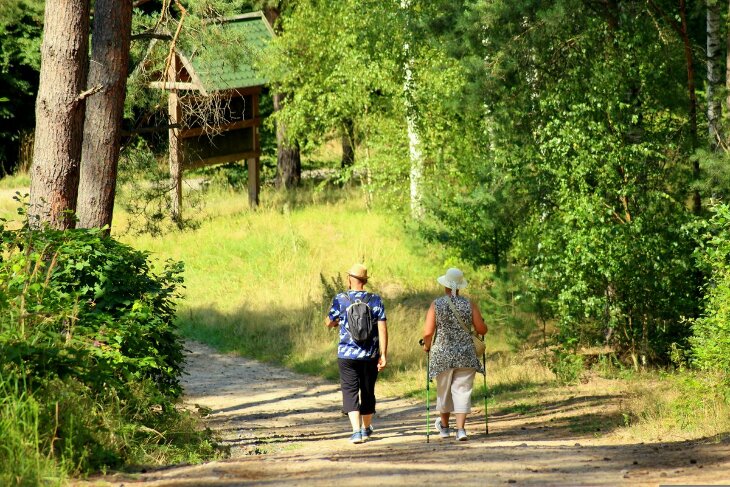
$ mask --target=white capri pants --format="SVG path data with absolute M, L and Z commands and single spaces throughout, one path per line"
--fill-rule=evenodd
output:
M 442 413 L 471 413 L 471 397 L 476 370 L 472 368 L 457 368 L 455 369 L 448 369 L 436 376 L 437 394 L 437 410 Z

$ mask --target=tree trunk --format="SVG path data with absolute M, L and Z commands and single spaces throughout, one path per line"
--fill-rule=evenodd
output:
M 277 175 L 275 181 L 275 185 L 277 189 L 284 188 L 288 189 L 293 188 L 299 185 L 301 178 L 301 159 L 298 145 L 291 145 L 288 139 L 286 127 L 284 123 L 277 119 L 276 124 L 277 148 Z M 278 35 L 282 32 L 281 25 L 279 21 L 281 13 L 279 8 L 272 6 L 267 6 L 264 10 L 265 16 Z M 274 104 L 274 111 L 279 111 L 285 99 L 285 94 L 275 94 L 273 98 Z
M 85 228 L 100 228 L 106 225 L 111 227 L 119 156 L 121 128 L 126 90 L 131 34 L 132 0 L 96 0 L 92 37 L 92 50 L 88 84 L 90 89 L 100 85 L 101 92 L 90 97 L 86 105 L 86 123 L 84 129 L 83 149 L 81 162 L 78 207 L 79 226 Z
M 684 46 L 685 55 L 687 70 L 687 84 L 689 104 L 690 139 L 693 147 L 696 147 L 697 139 L 697 103 L 692 50 L 691 41 L 689 37 L 686 13 L 686 0 L 679 0 L 681 26 L 680 33 Z M 693 212 L 698 215 L 701 211 L 701 197 L 698 190 L 695 190 L 693 194 Z M 696 157 L 692 164 L 693 174 L 695 181 L 699 179 L 700 168 L 698 159 Z
M 706 29 L 707 35 L 706 43 L 707 49 L 707 111 L 709 138 L 710 144 L 713 149 L 717 150 L 722 140 L 720 123 L 722 106 L 720 97 L 721 87 L 721 53 L 720 26 L 721 18 L 719 0 L 707 0 L 707 7 Z
M 277 189 L 285 188 L 290 189 L 299 185 L 301 177 L 301 161 L 299 147 L 290 145 L 287 137 L 285 124 L 277 121 L 277 175 L 275 185 Z M 274 110 L 277 111 L 281 109 L 281 105 L 284 95 L 280 94 L 274 94 Z
M 346 120 L 343 125 L 342 144 L 342 151 L 341 168 L 351 167 L 355 161 L 355 137 L 354 124 L 352 120 Z
M 726 96 L 726 113 L 730 115 L 730 30 L 727 35 L 726 44 L 726 76 L 725 80 Z M 730 1 L 728 4 L 728 23 L 730 23 Z
M 412 68 L 413 62 L 410 43 L 406 41 L 403 46 L 403 52 L 405 61 L 404 72 L 403 92 L 406 111 L 407 132 L 409 144 L 410 168 L 410 194 L 411 214 L 413 218 L 421 220 L 423 214 L 423 209 L 421 195 L 421 189 L 423 177 L 423 156 L 420 137 L 417 130 L 415 118 L 415 108 L 412 102 L 413 83 Z M 410 0 L 401 0 L 400 7 L 406 11 L 410 9 Z M 405 13 L 409 16 L 409 11 Z
M 89 0 L 47 0 L 45 7 L 44 32 L 41 50 L 41 72 L 36 107 L 36 121 L 33 164 L 31 178 L 29 218 L 32 225 L 37 226 L 44 222 L 57 229 L 73 228 L 75 219 L 72 213 L 76 210 L 83 131 L 87 64 L 88 58 Z

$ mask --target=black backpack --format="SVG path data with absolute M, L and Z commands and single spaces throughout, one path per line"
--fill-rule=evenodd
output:
M 344 293 L 345 298 L 349 304 L 346 309 L 347 319 L 347 330 L 350 334 L 353 340 L 359 345 L 365 344 L 371 340 L 373 336 L 376 324 L 372 316 L 371 309 L 368 303 L 372 297 L 371 293 L 365 293 L 364 300 L 356 299 L 353 303 L 350 299 L 348 293 Z

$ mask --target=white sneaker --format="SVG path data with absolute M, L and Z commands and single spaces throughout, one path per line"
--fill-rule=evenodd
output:
M 449 426 L 445 427 L 442 426 L 440 418 L 438 419 L 437 419 L 434 425 L 434 426 L 437 432 L 438 431 L 441 438 L 448 438 L 450 435 L 450 430 Z
M 468 440 L 468 437 L 466 432 L 465 429 L 457 429 L 456 438 L 459 441 L 464 441 Z

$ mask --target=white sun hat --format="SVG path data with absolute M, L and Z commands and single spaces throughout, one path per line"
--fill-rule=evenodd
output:
M 438 283 L 447 288 L 455 290 L 462 289 L 467 286 L 467 281 L 465 280 L 463 272 L 457 268 L 449 268 L 444 275 L 439 277 L 437 280 Z

